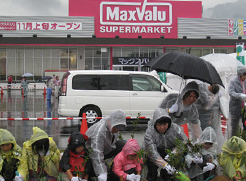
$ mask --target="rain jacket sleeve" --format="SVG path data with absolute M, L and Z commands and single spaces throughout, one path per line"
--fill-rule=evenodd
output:
M 68 148 L 67 150 L 66 148 L 59 163 L 59 165 L 63 172 L 65 172 L 71 168 L 71 165 L 69 164 L 70 156 Z
M 104 141 L 105 137 L 101 135 L 97 135 L 95 139 L 91 140 L 91 144 L 92 152 L 90 153 L 90 157 L 92 161 L 93 167 L 95 169 L 95 173 L 98 175 L 100 175 L 102 173 L 107 173 L 107 168 L 104 161 Z
M 148 156 L 151 161 L 152 162 L 156 164 L 157 163 L 159 163 L 158 166 L 161 167 L 164 165 L 161 163 L 165 163 L 164 159 L 160 156 L 159 152 L 158 152 L 156 143 L 154 141 L 158 138 L 155 138 L 152 131 L 150 130 L 152 129 L 147 129 L 146 133 L 145 134 L 144 139 L 146 150 L 149 154 Z M 164 162 L 157 162 L 157 160 L 161 160 Z
M 55 164 L 57 169 L 59 168 L 60 154 L 60 152 L 56 145 L 56 144 L 51 136 L 50 138 L 49 136 L 50 149 L 49 147 L 50 155 L 45 156 L 48 161 L 49 159 Z
M 119 177 L 122 176 L 125 181 L 126 179 L 127 175 L 128 174 L 123 171 L 124 162 L 123 164 L 124 160 L 122 158 L 126 159 L 128 158 L 124 158 L 123 153 L 124 152 L 120 152 L 114 159 L 114 168 L 113 168 L 115 175 L 116 173 Z
M 20 163 L 20 167 L 19 165 L 17 172 L 18 171 L 19 174 L 21 174 L 25 181 L 27 180 L 27 176 L 29 175 L 28 163 L 28 159 L 27 152 L 26 142 L 24 142 L 23 145 L 22 155 L 22 159 Z

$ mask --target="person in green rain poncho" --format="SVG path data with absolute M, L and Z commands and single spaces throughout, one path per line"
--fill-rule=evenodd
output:
M 221 153 L 219 161 L 221 166 L 223 169 L 223 174 L 236 181 L 246 181 L 246 142 L 242 139 L 235 136 L 233 136 L 233 137 L 226 141 L 223 146 L 222 149 L 222 153 Z
M 52 181 L 56 181 L 58 176 L 59 176 L 59 170 L 60 152 L 52 138 L 48 136 L 46 132 L 37 127 L 33 127 L 33 134 L 30 139 L 30 140 L 24 142 L 23 144 L 22 157 L 19 168 L 18 169 L 18 173 L 15 178 L 15 181 L 32 180 L 40 180 L 41 178 L 45 178 L 48 180 Z
M 4 129 L 0 129 L 0 181 L 11 181 L 14 179 L 15 175 L 15 171 L 16 171 L 18 166 L 21 159 L 21 147 L 17 145 L 16 141 L 14 137 L 8 130 Z

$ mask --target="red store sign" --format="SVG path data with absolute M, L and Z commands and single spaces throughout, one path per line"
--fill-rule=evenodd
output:
M 202 18 L 202 1 L 173 1 L 151 0 L 131 0 L 133 1 L 125 0 L 107 0 L 109 1 L 101 0 L 92 0 L 94 1 L 86 0 L 69 0 L 69 16 L 93 16 L 95 19 L 95 33 L 97 37 L 104 37 L 113 38 L 116 34 L 121 38 L 136 38 L 140 35 L 144 38 L 158 38 L 163 35 L 167 38 L 177 38 L 177 18 Z

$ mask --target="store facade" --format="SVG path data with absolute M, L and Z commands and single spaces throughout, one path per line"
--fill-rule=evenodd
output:
M 61 74 L 65 71 L 70 70 L 101 70 L 105 69 L 128 70 L 144 70 L 143 66 L 152 58 L 164 52 L 185 52 L 193 54 L 197 56 L 202 56 L 213 52 L 220 53 L 231 53 L 235 52 L 235 44 L 243 41 L 244 34 L 228 34 L 228 28 L 229 24 L 227 19 L 202 19 L 202 6 L 201 1 L 172 1 L 140 0 L 129 1 L 125 0 L 118 1 L 114 0 L 108 1 L 99 0 L 89 1 L 72 0 L 69 0 L 69 17 L 0 17 L 0 81 L 6 81 L 9 75 L 13 75 L 13 81 L 19 81 L 24 73 L 29 72 L 34 74 L 33 80 L 39 80 L 44 76 L 48 74 Z

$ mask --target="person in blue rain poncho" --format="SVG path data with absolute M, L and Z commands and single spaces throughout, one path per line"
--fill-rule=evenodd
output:
M 162 101 L 159 107 L 163 108 L 167 110 L 173 122 L 179 125 L 183 125 L 187 123 L 188 123 L 191 129 L 192 139 L 194 143 L 200 135 L 201 134 L 201 130 L 199 117 L 197 108 L 194 104 L 197 100 L 199 97 L 199 91 L 198 84 L 194 81 L 192 81 L 187 84 L 183 89 L 180 94 L 170 94 L 165 98 Z

